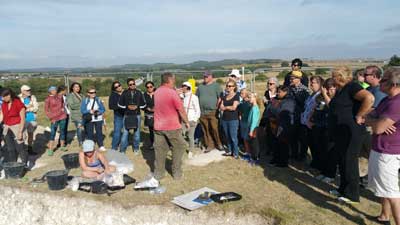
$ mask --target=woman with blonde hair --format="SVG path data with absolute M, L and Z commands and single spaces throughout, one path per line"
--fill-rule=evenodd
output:
M 249 152 L 251 156 L 250 163 L 252 165 L 258 164 L 259 160 L 259 145 L 257 137 L 257 132 L 258 124 L 260 117 L 260 113 L 259 106 L 258 106 L 256 93 L 248 92 L 247 97 L 247 99 L 251 106 L 247 122 L 248 126 L 247 131 L 248 129 L 248 137 L 249 137 L 246 141 L 247 141 L 250 148 L 250 152 Z
M 361 147 L 362 139 L 362 133 L 365 128 L 365 117 L 371 110 L 374 102 L 374 98 L 372 94 L 363 88 L 357 82 L 353 81 L 352 70 L 348 67 L 343 66 L 334 69 L 332 72 L 332 77 L 337 87 L 336 95 L 332 99 L 330 103 L 329 113 L 330 119 L 330 126 L 335 145 L 335 150 L 339 155 L 340 186 L 338 190 L 332 190 L 331 194 L 337 196 L 339 201 L 351 204 L 359 202 L 359 171 L 358 158 Z

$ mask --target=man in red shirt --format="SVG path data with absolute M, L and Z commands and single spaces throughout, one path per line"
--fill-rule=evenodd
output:
M 181 166 L 182 164 L 182 158 L 186 144 L 183 138 L 181 128 L 181 119 L 187 128 L 190 127 L 188 119 L 181 100 L 178 95 L 175 89 L 175 76 L 171 73 L 166 73 L 162 74 L 161 79 L 161 86 L 155 91 L 154 98 L 154 126 L 155 142 L 154 146 L 155 150 L 155 168 L 154 175 L 157 180 L 159 180 L 164 177 L 165 171 L 165 163 L 168 151 L 172 150 L 172 175 L 175 180 L 181 179 L 183 175 Z
M 7 146 L 7 150 L 6 161 L 11 162 L 17 161 L 17 157 L 19 157 L 22 163 L 26 164 L 28 159 L 28 155 L 26 150 L 24 150 L 23 143 L 23 134 L 25 122 L 25 106 L 12 90 L 6 87 L 1 94 L 3 99 L 3 103 L 1 107 L 1 111 L 0 122 L 4 122 L 4 128 L 3 133 Z

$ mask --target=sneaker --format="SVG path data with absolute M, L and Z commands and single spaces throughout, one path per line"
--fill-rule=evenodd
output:
M 340 197 L 341 194 L 335 189 L 331 190 L 328 192 L 335 197 Z
M 0 171 L 0 180 L 3 179 L 5 179 L 5 173 L 4 169 Z
M 340 202 L 352 205 L 357 204 L 359 204 L 359 202 L 353 201 L 345 197 L 339 197 L 338 200 Z
M 224 146 L 220 145 L 217 147 L 217 150 L 221 151 L 225 151 L 225 150 Z
M 62 146 L 58 149 L 61 151 L 66 152 L 67 151 L 67 147 L 66 146 Z
M 249 163 L 251 166 L 255 166 L 259 165 L 259 160 L 255 159 L 251 159 L 250 158 Z
M 322 179 L 327 178 L 323 175 L 321 174 L 317 176 L 314 178 L 318 180 L 324 180 Z
M 246 161 L 250 161 L 250 159 L 251 159 L 249 154 L 246 153 L 244 154 L 239 158 L 242 160 Z
M 223 156 L 232 156 L 232 153 L 230 152 L 226 152 L 221 155 Z
M 54 150 L 48 149 L 47 152 L 48 157 L 49 156 L 53 156 L 54 154 Z
M 321 181 L 328 184 L 332 183 L 336 180 L 333 178 L 326 177 L 321 180 Z
M 99 149 L 99 151 L 104 152 L 107 150 L 104 146 L 101 146 Z
M 146 189 L 157 188 L 159 185 L 159 181 L 153 177 L 151 177 L 151 178 L 141 182 L 137 183 L 134 187 L 134 189 Z
M 192 159 L 193 158 L 193 154 L 190 150 L 190 152 L 188 152 L 188 159 Z
M 139 150 L 134 150 L 133 153 L 134 151 L 134 155 L 139 155 Z

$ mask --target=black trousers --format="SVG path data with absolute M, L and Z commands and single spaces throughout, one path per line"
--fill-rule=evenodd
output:
M 329 137 L 327 129 L 322 127 L 318 127 L 314 126 L 310 131 L 311 135 L 310 134 L 312 141 L 312 149 L 311 147 L 312 159 L 311 166 L 321 172 L 323 171 L 328 162 L 325 161 L 329 160 L 328 156 L 329 150 Z M 337 161 L 336 160 L 335 167 L 336 168 Z
M 297 123 L 293 125 L 292 130 L 290 136 L 290 141 L 291 157 L 294 158 L 302 160 L 306 158 L 307 152 L 311 138 L 310 139 L 311 136 L 308 131 L 309 129 L 305 126 L 298 123 Z
M 340 185 L 338 190 L 343 196 L 348 198 L 353 201 L 359 201 L 359 163 L 358 159 L 362 144 L 364 127 L 357 124 L 354 121 L 350 121 L 346 123 L 339 124 L 335 127 L 334 132 L 335 151 L 339 152 L 339 163 L 340 181 Z

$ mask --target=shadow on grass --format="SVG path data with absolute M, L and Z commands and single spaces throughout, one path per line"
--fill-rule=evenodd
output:
M 309 186 L 325 186 L 324 189 L 329 189 L 329 185 L 325 184 L 316 184 L 316 182 L 313 178 L 306 174 L 301 173 L 290 168 L 273 168 L 269 167 L 264 169 L 264 174 L 269 180 L 273 181 L 277 181 L 282 184 L 286 186 L 291 190 L 303 198 L 309 201 L 315 205 L 319 207 L 327 209 L 332 211 L 357 224 L 365 224 L 364 220 L 362 217 L 350 215 L 334 203 L 334 199 L 315 191 L 315 190 Z

